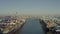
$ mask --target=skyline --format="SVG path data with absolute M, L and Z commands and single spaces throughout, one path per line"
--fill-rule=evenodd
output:
M 0 0 L 0 15 L 12 15 L 16 13 L 14 12 L 18 12 L 18 15 L 39 15 L 52 14 L 60 14 L 60 0 Z

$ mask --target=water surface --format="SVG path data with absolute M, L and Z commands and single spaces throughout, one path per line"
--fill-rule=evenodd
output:
M 40 24 L 38 19 L 27 19 L 26 24 L 22 27 L 23 28 L 16 33 L 19 34 L 45 34 L 45 33 L 42 28 L 42 25 Z

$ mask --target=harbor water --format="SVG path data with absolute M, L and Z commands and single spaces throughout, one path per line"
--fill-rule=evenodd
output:
M 26 25 L 25 23 L 21 30 L 20 29 L 14 34 L 45 34 L 45 33 L 42 27 L 42 24 L 40 24 L 39 19 L 35 18 L 36 19 L 27 19 L 26 21 Z

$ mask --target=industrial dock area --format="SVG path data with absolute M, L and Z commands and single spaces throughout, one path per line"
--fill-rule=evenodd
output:
M 58 17 L 52 16 L 45 16 L 35 17 L 36 16 L 32 17 L 28 16 L 30 17 L 26 17 L 22 18 L 24 17 L 11 16 L 5 16 L 2 18 L 0 18 L 0 34 L 60 34 L 60 19 Z
M 14 33 L 20 28 L 24 25 L 25 21 L 25 19 L 17 17 L 6 16 L 2 18 L 0 18 L 0 34 L 13 34 Z
M 0 34 L 60 34 L 60 0 L 0 0 Z

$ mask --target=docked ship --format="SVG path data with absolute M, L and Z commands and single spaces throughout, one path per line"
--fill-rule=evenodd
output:
M 4 19 L 0 20 L 0 34 L 12 34 L 18 30 L 18 29 L 22 27 L 25 22 L 25 19 L 21 19 L 15 18 L 11 17 L 13 18 L 10 17 L 6 17 L 8 18 L 2 18 Z

